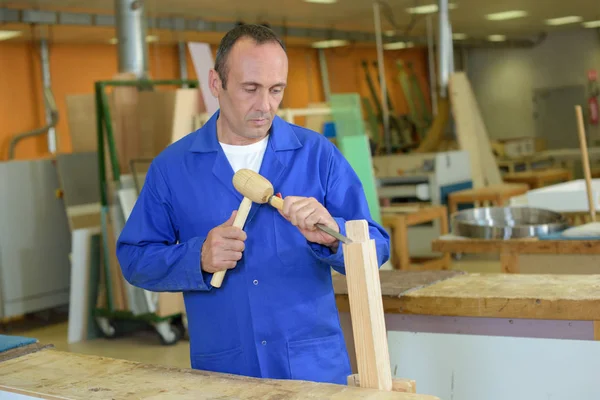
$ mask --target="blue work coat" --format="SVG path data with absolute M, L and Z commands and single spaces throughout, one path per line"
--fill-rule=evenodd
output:
M 153 160 L 140 195 L 117 243 L 117 254 L 125 279 L 133 285 L 152 291 L 183 292 L 187 314 L 192 368 L 264 378 L 291 379 L 346 384 L 351 369 L 332 287 L 331 267 L 341 273 L 345 273 L 342 245 L 334 255 L 328 247 L 308 242 L 295 227 L 268 204 L 253 204 L 244 228 L 247 234 L 243 256 L 234 269 L 227 271 L 221 288 L 210 287 L 211 274 L 200 270 L 201 247 L 210 230 L 226 221 L 243 200 L 232 184 L 233 171 L 218 141 L 216 129 L 217 111 L 203 127 L 169 146 Z M 325 206 L 338 223 L 341 233 L 345 235 L 345 220 L 366 219 L 370 225 L 370 237 L 375 238 L 379 267 L 389 258 L 389 237 L 383 228 L 372 220 L 362 185 L 353 169 L 334 145 L 319 133 L 294 125 L 275 117 L 260 172 L 283 197 L 290 195 L 313 197 Z

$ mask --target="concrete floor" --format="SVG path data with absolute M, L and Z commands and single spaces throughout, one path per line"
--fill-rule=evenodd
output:
M 110 340 L 106 339 L 98 339 L 72 344 L 67 343 L 68 322 L 65 314 L 56 321 L 35 321 L 27 327 L 23 327 L 18 324 L 7 324 L 3 333 L 13 335 L 19 335 L 36 338 L 41 344 L 52 344 L 58 350 L 123 359 L 145 363 L 186 368 L 190 368 L 189 353 L 189 341 L 183 339 L 174 345 L 166 346 L 161 344 L 155 332 L 151 330 L 138 332 L 134 334 L 120 338 Z M 495 273 L 500 272 L 500 265 L 497 257 L 477 256 L 470 255 L 458 261 L 453 261 L 452 268 L 471 273 Z

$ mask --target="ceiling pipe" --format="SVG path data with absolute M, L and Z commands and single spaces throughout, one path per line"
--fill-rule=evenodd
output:
M 56 11 L 6 8 L 0 8 L 0 23 L 12 23 L 50 25 L 101 27 L 116 27 L 116 16 L 107 14 L 62 12 Z M 145 18 L 147 28 L 152 29 L 179 32 L 210 32 L 225 33 L 236 26 L 236 21 L 226 22 L 207 21 L 199 18 L 165 17 L 157 17 L 155 18 Z M 355 42 L 374 43 L 377 35 L 373 32 L 316 28 L 291 27 L 283 25 L 270 25 L 277 34 L 289 37 L 319 40 L 324 39 L 340 39 Z M 473 39 L 457 42 L 453 45 L 457 46 L 498 48 L 507 47 L 517 47 L 530 48 L 536 46 L 540 43 L 537 39 L 510 39 L 504 42 L 493 43 L 483 39 L 479 40 Z M 401 41 L 410 42 L 417 46 L 427 44 L 426 36 L 421 37 L 396 35 L 391 37 L 385 37 L 381 39 L 388 43 Z

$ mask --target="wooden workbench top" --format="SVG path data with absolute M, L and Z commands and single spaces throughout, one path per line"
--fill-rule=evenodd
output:
M 260 379 L 144 364 L 123 360 L 72 353 L 47 349 L 8 360 L 0 363 L 0 391 L 11 391 L 40 398 L 39 393 L 45 399 L 122 399 L 129 398 L 142 399 L 146 398 L 159 399 L 244 399 L 248 400 L 277 399 L 328 399 L 409 400 L 439 400 L 437 397 L 396 392 L 385 392 L 372 389 L 301 381 Z
M 600 254 L 600 240 L 541 240 L 533 238 L 501 240 L 503 239 L 475 239 L 459 237 L 452 235 L 447 235 L 432 241 L 432 251 L 456 253 L 496 253 L 507 252 L 523 254 Z
M 386 313 L 411 314 L 446 316 L 541 319 L 560 320 L 600 320 L 600 275 L 545 275 L 523 274 L 461 274 L 453 276 L 446 275 L 449 271 L 428 271 L 429 274 L 439 273 L 437 280 L 430 278 L 422 284 L 417 284 L 410 288 L 403 281 L 404 271 L 380 271 L 383 291 L 383 304 Z M 349 309 L 347 293 L 337 281 L 336 297 L 339 310 L 346 313 Z M 335 277 L 334 282 L 344 277 Z

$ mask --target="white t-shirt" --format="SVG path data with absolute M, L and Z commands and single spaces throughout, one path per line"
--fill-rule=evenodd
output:
M 243 168 L 250 169 L 257 173 L 258 173 L 262 162 L 268 141 L 268 135 L 260 141 L 249 145 L 232 145 L 220 143 L 229 162 L 233 169 L 234 173 Z

